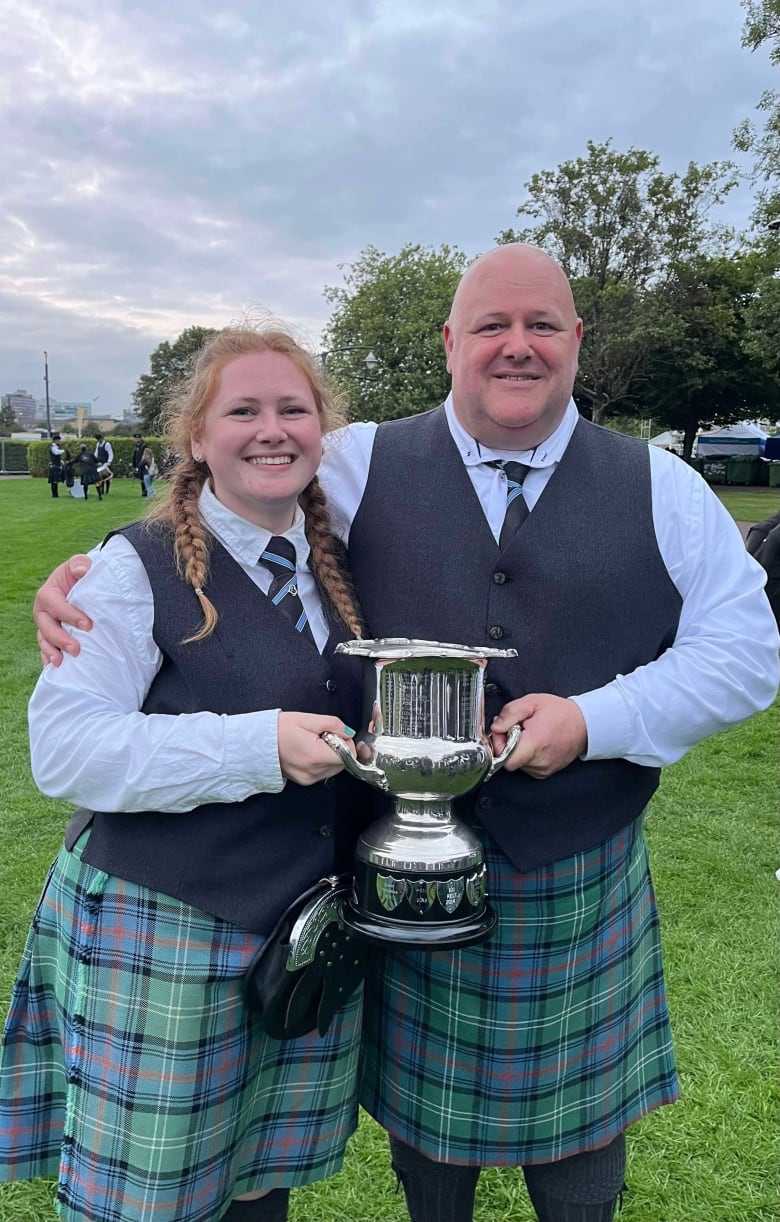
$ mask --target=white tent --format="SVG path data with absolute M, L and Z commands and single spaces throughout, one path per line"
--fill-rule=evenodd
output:
M 767 434 L 757 426 L 747 422 L 741 422 L 705 433 L 698 434 L 696 454 L 701 457 L 758 456 L 762 453 Z
M 648 444 L 681 453 L 682 449 L 684 433 L 672 430 L 668 430 L 650 439 Z

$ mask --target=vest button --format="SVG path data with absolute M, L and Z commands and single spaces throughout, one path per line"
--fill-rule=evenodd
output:
M 336 682 L 332 679 L 329 678 L 326 682 L 325 686 L 327 691 L 332 692 L 336 690 Z
M 502 627 L 497 625 L 493 625 L 489 630 L 489 637 L 494 640 L 498 640 L 502 638 L 504 634 L 504 631 Z
M 507 580 L 507 574 L 501 571 L 496 571 L 493 575 L 493 580 L 496 585 L 503 585 Z
M 489 810 L 492 806 L 492 802 L 490 797 L 486 795 L 482 795 L 478 800 L 477 805 L 479 809 L 484 810 Z
M 332 834 L 331 828 L 326 825 L 322 825 L 319 829 L 319 835 L 324 838 L 330 838 Z
M 485 694 L 490 696 L 498 694 L 499 689 L 497 683 L 489 682 L 485 684 L 484 690 Z

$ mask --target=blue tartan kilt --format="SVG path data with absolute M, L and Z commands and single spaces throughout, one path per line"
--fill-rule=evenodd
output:
M 605 1145 L 644 1114 L 679 1097 L 663 980 L 659 926 L 641 818 L 601 846 L 531 872 L 519 874 L 484 832 L 490 899 L 499 916 L 498 930 L 486 943 L 458 951 L 387 950 L 378 956 L 366 982 L 361 1104 L 389 1132 L 434 1160 L 461 1164 L 507 1166 L 553 1161 Z
M 173 899 L 109 876 L 79 861 L 86 833 L 71 854 L 63 848 L 53 866 L 33 920 L 7 1018 L 0 1061 L 0 1181 L 58 1176 L 57 1209 L 68 1222 L 215 1222 L 234 1196 L 258 1190 L 304 1184 L 330 1176 L 341 1167 L 345 1145 L 357 1122 L 356 1086 L 362 1004 L 361 990 L 337 1016 L 325 1039 L 315 1035 L 287 1041 L 270 1040 L 242 1003 L 242 977 L 263 939 Z

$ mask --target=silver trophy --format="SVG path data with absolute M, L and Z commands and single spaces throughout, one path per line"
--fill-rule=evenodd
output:
M 512 727 L 501 755 L 494 756 L 484 725 L 484 674 L 488 658 L 517 656 L 514 649 L 479 648 L 402 638 L 348 641 L 338 645 L 336 651 L 365 659 L 366 729 L 357 734 L 357 761 L 339 737 L 326 732 L 323 737 L 340 756 L 349 772 L 394 797 L 393 811 L 364 830 L 357 845 L 353 894 L 341 908 L 342 923 L 365 938 L 402 945 L 432 948 L 462 946 L 488 937 L 497 919 L 486 901 L 486 871 L 482 844 L 476 834 L 453 817 L 452 801 L 491 777 L 506 761 L 519 739 L 520 727 Z

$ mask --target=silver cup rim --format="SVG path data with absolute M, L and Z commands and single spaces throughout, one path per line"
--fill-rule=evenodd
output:
M 517 649 L 504 649 L 488 646 L 467 646 L 458 644 L 399 637 L 369 639 L 355 639 L 339 643 L 335 651 L 347 655 L 392 661 L 413 658 L 417 659 L 426 657 L 481 660 L 488 658 L 508 658 L 517 656 Z

